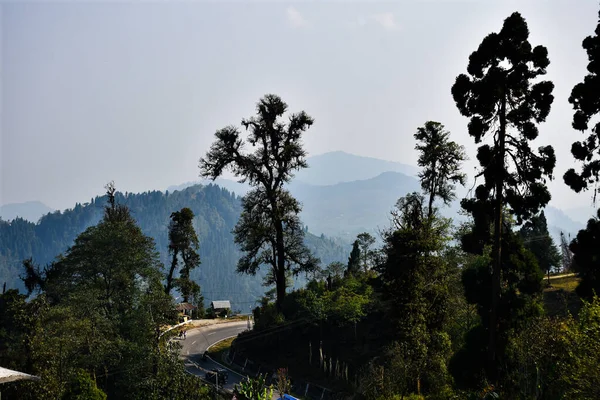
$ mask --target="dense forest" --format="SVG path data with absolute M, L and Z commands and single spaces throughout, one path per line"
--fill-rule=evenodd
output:
M 222 299 L 231 300 L 233 308 L 247 313 L 264 292 L 263 279 L 265 273 L 260 273 L 255 277 L 241 276 L 234 271 L 241 253 L 234 243 L 232 231 L 239 217 L 241 210 L 240 198 L 216 185 L 196 185 L 174 193 L 155 191 L 138 194 L 128 193 L 116 193 L 117 201 L 128 207 L 144 234 L 153 238 L 163 264 L 168 265 L 168 231 L 170 214 L 187 206 L 195 213 L 194 226 L 199 239 L 201 266 L 193 271 L 191 277 L 199 283 L 206 302 Z M 84 204 L 76 204 L 74 208 L 62 212 L 58 211 L 43 216 L 37 224 L 18 218 L 11 221 L 0 221 L 0 282 L 6 282 L 7 288 L 25 289 L 19 277 L 22 273 L 21 265 L 24 259 L 32 258 L 34 263 L 44 265 L 52 261 L 69 247 L 77 236 L 87 228 L 96 224 L 101 220 L 107 196 L 99 196 Z M 331 239 L 306 233 L 305 240 L 307 244 L 324 263 L 346 260 L 349 248 Z M 301 286 L 305 281 L 305 276 L 298 276 L 296 285 Z

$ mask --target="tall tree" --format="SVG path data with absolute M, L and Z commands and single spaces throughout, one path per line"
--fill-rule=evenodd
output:
M 551 269 L 561 266 L 561 256 L 558 249 L 548 231 L 546 218 L 543 210 L 539 215 L 535 216 L 521 227 L 520 234 L 524 242 L 524 247 L 532 253 L 535 257 L 541 270 L 546 272 L 549 280 Z
M 441 199 L 446 206 L 455 198 L 455 184 L 465 185 L 466 175 L 461 170 L 462 163 L 466 160 L 464 148 L 453 141 L 449 141 L 450 132 L 446 131 L 441 123 L 428 120 L 423 127 L 419 127 L 414 136 L 417 141 L 416 150 L 420 153 L 418 164 L 422 169 L 419 175 L 423 192 L 429 196 L 428 203 L 428 218 L 432 217 L 434 210 L 433 205 L 436 198 Z
M 568 100 L 572 104 L 575 111 L 572 124 L 573 128 L 584 133 L 588 130 L 591 118 L 600 113 L 600 11 L 599 14 L 599 22 L 595 31 L 595 35 L 586 37 L 582 42 L 582 46 L 587 53 L 589 62 L 587 67 L 588 73 L 582 82 L 575 85 Z M 600 179 L 600 128 L 600 120 L 589 131 L 587 138 L 582 141 L 577 141 L 572 144 L 571 152 L 574 158 L 582 163 L 581 171 L 577 172 L 572 167 L 563 176 L 565 183 L 578 193 L 593 186 L 595 200 Z
M 304 231 L 297 214 L 302 210 L 300 204 L 283 186 L 293 178 L 294 171 L 307 167 L 305 151 L 302 146 L 302 135 L 313 123 L 313 119 L 303 111 L 289 116 L 289 122 L 286 124 L 280 120 L 289 107 L 279 96 L 268 94 L 258 101 L 257 108 L 257 116 L 242 121 L 243 127 L 250 132 L 246 139 L 247 143 L 257 149 L 252 153 L 244 152 L 244 141 L 238 128 L 233 126 L 226 127 L 216 132 L 216 139 L 206 156 L 200 160 L 201 176 L 216 179 L 228 168 L 243 182 L 247 182 L 254 188 L 244 196 L 242 214 L 234 232 L 236 241 L 245 253 L 238 263 L 238 272 L 255 274 L 262 264 L 270 265 L 275 279 L 277 294 L 276 304 L 280 310 L 286 291 L 286 271 L 292 270 L 295 274 L 314 269 L 318 263 L 303 244 Z
M 492 376 L 496 374 L 495 362 L 496 358 L 497 311 L 501 293 L 502 223 L 504 208 L 509 205 L 519 224 L 528 219 L 548 203 L 551 197 L 546 185 L 546 177 L 551 178 L 555 163 L 554 149 L 550 146 L 540 147 L 537 153 L 531 149 L 529 142 L 537 138 L 539 132 L 536 124 L 545 121 L 553 101 L 553 82 L 535 80 L 545 74 L 549 62 L 547 49 L 542 46 L 532 47 L 528 40 L 529 32 L 526 22 L 520 14 L 515 12 L 505 20 L 500 32 L 487 35 L 476 51 L 471 54 L 466 74 L 460 74 L 452 88 L 452 95 L 461 114 L 470 118 L 468 129 L 477 144 L 487 136 L 492 138 L 490 143 L 479 146 L 477 157 L 482 169 L 479 175 L 483 175 L 485 181 L 476 188 L 476 199 L 462 201 L 463 208 L 470 212 L 482 207 L 486 213 L 493 215 L 493 257 L 488 356 L 489 370 Z
M 449 356 L 450 344 L 448 335 L 445 331 L 449 315 L 447 311 L 450 289 L 449 264 L 442 254 L 451 238 L 449 234 L 450 222 L 435 215 L 429 219 L 424 196 L 418 193 L 411 193 L 397 202 L 397 209 L 393 214 L 393 228 L 385 234 L 384 254 L 385 262 L 377 268 L 383 285 L 382 296 L 386 304 L 387 315 L 400 346 L 410 350 L 400 355 L 411 367 L 411 373 L 396 379 L 412 381 L 407 387 L 418 388 L 418 381 L 424 378 L 425 388 L 432 391 L 444 385 L 446 376 L 446 363 Z
M 361 253 L 358 239 L 353 242 L 353 246 L 349 258 L 348 257 L 347 271 L 349 275 L 353 275 L 360 271 L 361 262 Z
M 357 239 L 359 246 L 361 255 L 360 258 L 362 267 L 366 273 L 370 267 L 372 255 L 371 247 L 375 242 L 375 238 L 367 232 L 363 232 L 358 235 Z
M 188 208 L 183 208 L 179 211 L 173 212 L 170 217 L 171 221 L 169 227 L 169 253 L 171 257 L 171 264 L 166 279 L 165 291 L 168 295 L 173 287 L 177 285 L 183 297 L 184 302 L 188 302 L 189 298 L 194 295 L 198 297 L 200 289 L 198 284 L 190 279 L 190 271 L 200 265 L 200 257 L 198 253 L 199 243 L 193 224 L 194 214 L 192 210 Z M 174 274 L 181 259 L 183 263 L 179 278 L 174 281 Z

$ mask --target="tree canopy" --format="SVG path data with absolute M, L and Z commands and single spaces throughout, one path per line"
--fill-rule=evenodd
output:
M 313 123 L 313 119 L 303 111 L 290 116 L 287 124 L 281 121 L 289 106 L 278 96 L 268 93 L 257 104 L 257 116 L 242 120 L 242 126 L 250 133 L 244 141 L 238 128 L 230 126 L 217 131 L 215 135 L 216 139 L 206 156 L 200 160 L 201 176 L 216 179 L 228 168 L 243 182 L 247 182 L 254 188 L 243 197 L 243 211 L 234 232 L 236 241 L 241 247 L 245 254 L 238 263 L 238 271 L 242 273 L 255 274 L 261 265 L 269 265 L 272 269 L 277 291 L 277 304 L 280 308 L 286 293 L 286 270 L 295 273 L 312 271 L 318 267 L 318 261 L 303 244 L 304 230 L 298 216 L 301 206 L 283 186 L 292 179 L 294 171 L 307 167 L 305 151 L 302 146 L 302 135 Z M 256 148 L 255 152 L 244 152 L 245 142 Z

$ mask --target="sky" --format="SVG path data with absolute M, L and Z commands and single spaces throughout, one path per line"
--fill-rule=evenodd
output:
M 536 145 L 553 144 L 557 157 L 556 177 L 550 184 L 554 206 L 562 208 L 590 205 L 590 193 L 575 195 L 562 181 L 563 172 L 575 164 L 569 150 L 572 142 L 583 135 L 571 128 L 572 108 L 567 100 L 573 86 L 586 76 L 587 56 L 580 43 L 596 29 L 600 5 L 597 0 L 555 1 L 464 0 L 392 1 L 213 1 L 79 1 L 0 2 L 0 204 L 38 200 L 55 209 L 64 209 L 103 193 L 105 184 L 113 179 L 120 191 L 143 192 L 199 179 L 198 161 L 211 145 L 216 130 L 251 116 L 260 97 L 267 93 L 280 94 L 292 112 L 304 110 L 316 120 L 303 139 L 310 155 L 336 150 L 416 165 L 413 133 L 428 120 L 441 121 L 452 134 L 452 139 L 464 145 L 471 159 L 464 168 L 472 178 L 476 165 L 476 146 L 466 132 L 468 120 L 460 115 L 449 91 L 458 74 L 466 72 L 468 58 L 487 34 L 501 30 L 503 20 L 516 10 L 522 13 L 529 25 L 531 44 L 547 46 L 551 63 L 546 77 L 555 83 L 555 100 L 546 123 L 542 124 Z

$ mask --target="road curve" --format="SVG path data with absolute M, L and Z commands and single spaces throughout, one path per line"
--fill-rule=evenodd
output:
M 240 321 L 213 325 L 197 328 L 193 328 L 187 331 L 186 339 L 173 339 L 179 342 L 182 346 L 180 354 L 184 361 L 187 371 L 193 374 L 204 378 L 205 373 L 213 368 L 220 366 L 212 360 L 202 361 L 202 355 L 207 348 L 221 340 L 237 335 L 248 328 L 247 321 Z M 235 384 L 240 382 L 245 377 L 229 370 L 229 376 L 228 383 L 224 385 L 224 389 L 232 391 Z

